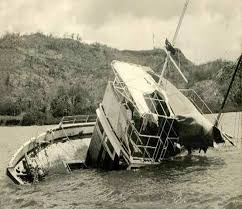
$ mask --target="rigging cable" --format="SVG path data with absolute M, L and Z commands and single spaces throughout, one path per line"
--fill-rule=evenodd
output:
M 215 122 L 214 126 L 218 126 L 219 121 L 223 110 L 229 94 L 233 83 L 235 79 L 236 74 L 237 72 L 240 68 L 242 60 L 242 54 L 241 54 L 238 60 L 238 62 L 236 66 L 236 68 L 234 72 L 228 88 L 226 94 L 225 94 L 223 102 L 221 106 L 220 111 Z

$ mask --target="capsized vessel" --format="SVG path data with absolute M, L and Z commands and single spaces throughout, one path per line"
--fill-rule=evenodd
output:
M 49 130 L 39 136 L 28 141 L 18 150 L 12 158 L 7 168 L 7 175 L 17 184 L 33 183 L 41 180 L 52 171 L 69 173 L 74 169 L 94 167 L 108 170 L 119 169 L 130 169 L 150 165 L 159 164 L 164 159 L 177 155 L 185 148 L 189 150 L 194 149 L 201 149 L 206 151 L 208 147 L 212 147 L 214 142 L 219 143 L 224 142 L 223 133 L 208 120 L 205 117 L 201 111 L 204 107 L 208 109 L 199 96 L 201 107 L 194 106 L 195 102 L 194 96 L 189 99 L 181 92 L 186 92 L 191 90 L 180 90 L 163 77 L 160 85 L 158 85 L 157 75 L 151 70 L 151 68 L 129 63 L 117 61 L 113 61 L 111 64 L 115 77 L 114 81 L 108 82 L 103 100 L 96 111 L 96 116 L 89 117 L 83 123 L 76 117 L 64 117 L 60 123 L 56 128 Z

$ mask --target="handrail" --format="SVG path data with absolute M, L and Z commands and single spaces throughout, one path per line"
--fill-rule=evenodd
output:
M 191 91 L 193 94 L 194 92 L 194 95 L 198 98 L 201 103 L 202 101 L 202 103 L 206 108 L 209 113 L 213 114 L 213 113 L 206 103 L 205 102 L 198 94 L 194 89 L 179 89 L 181 92 L 188 91 L 186 92 Z M 192 100 L 193 104 L 194 103 L 196 102 Z M 192 99 L 188 97 L 190 101 Z M 204 114 L 203 111 L 202 113 Z M 197 105 L 196 103 L 195 105 Z M 200 107 L 199 109 L 201 109 Z
M 84 122 L 95 122 L 97 117 L 96 115 L 76 115 L 72 116 L 66 116 L 62 117 L 62 118 L 59 124 L 61 125 L 62 124 L 72 124 Z
M 164 159 L 167 149 L 169 142 L 168 143 L 169 139 L 169 135 L 172 128 L 172 127 L 174 120 L 173 120 L 169 128 L 169 130 L 167 134 L 166 132 L 166 137 L 165 142 L 163 146 L 163 148 L 160 155 L 159 160 L 160 160 Z
M 173 126 L 173 123 L 175 119 L 173 119 L 171 123 L 166 120 L 165 121 L 163 125 L 162 130 L 160 134 L 160 136 L 154 135 L 148 135 L 140 134 L 139 132 L 134 125 L 129 121 L 127 130 L 128 130 L 130 126 L 131 130 L 129 135 L 128 133 L 128 139 L 129 141 L 133 139 L 132 138 L 133 134 L 135 134 L 137 139 L 136 142 L 133 141 L 138 148 L 144 148 L 143 157 L 141 158 L 145 158 L 145 153 L 147 154 L 148 158 L 149 159 L 154 162 L 156 159 L 161 160 L 164 156 L 162 155 L 165 155 L 168 144 L 170 139 L 174 137 L 170 137 L 169 136 Z M 156 140 L 157 140 L 156 145 L 154 146 L 149 146 L 149 141 L 152 138 Z M 166 123 L 169 124 L 169 129 L 167 133 L 164 129 Z M 150 153 L 146 150 L 148 149 L 154 149 L 154 153 L 150 155 Z M 162 133 L 165 133 L 165 141 L 162 141 L 161 137 Z M 146 143 L 142 143 L 144 142 L 140 139 L 143 138 L 147 138 L 148 140 Z M 133 156 L 134 152 L 134 149 L 133 152 L 131 154 L 132 157 L 136 157 L 137 156 Z M 139 140 L 140 144 L 137 144 Z M 161 152 L 159 150 L 162 149 Z M 175 137 L 175 138 L 179 138 L 177 137 Z
M 199 107 L 197 103 L 194 100 L 196 99 L 192 99 L 192 96 L 186 95 L 185 95 L 193 104 L 198 110 L 201 114 L 202 114 L 208 119 L 212 122 L 210 118 L 204 115 L 207 114 L 212 114 L 212 118 L 216 121 L 216 118 L 214 114 L 205 102 L 198 94 L 194 89 L 179 89 L 181 93 L 184 92 L 189 92 L 189 91 L 193 93 L 202 104 L 202 107 Z M 206 110 L 204 112 L 204 108 L 205 106 Z

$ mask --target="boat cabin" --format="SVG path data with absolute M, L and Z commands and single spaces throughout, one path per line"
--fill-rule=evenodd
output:
M 152 71 L 150 68 L 138 65 L 117 61 L 112 61 L 112 67 L 115 77 L 114 81 L 108 83 L 102 102 L 97 110 L 97 119 L 96 123 L 86 158 L 86 165 L 110 170 L 115 169 L 140 167 L 149 164 L 154 164 L 158 163 L 163 159 L 174 155 L 180 152 L 178 143 L 177 123 L 165 93 L 161 88 L 159 88 L 156 82 L 148 72 Z

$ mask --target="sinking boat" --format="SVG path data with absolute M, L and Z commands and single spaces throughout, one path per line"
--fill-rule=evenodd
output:
M 212 112 L 198 94 L 193 89 L 187 89 L 179 90 L 163 76 L 168 60 L 172 62 L 185 81 L 187 80 L 171 56 L 176 50 L 173 45 L 167 39 L 164 50 L 167 54 L 166 60 L 161 75 L 157 75 L 151 68 L 144 66 L 114 60 L 111 64 L 115 79 L 108 82 L 103 99 L 96 111 L 96 115 L 86 119 L 84 122 L 78 117 L 64 117 L 57 127 L 49 130 L 39 136 L 28 141 L 16 152 L 9 163 L 6 173 L 14 183 L 19 184 L 34 183 L 40 181 L 53 171 L 68 173 L 75 169 L 90 168 L 98 168 L 107 170 L 130 169 L 159 164 L 165 159 L 170 158 L 179 154 L 185 150 L 190 154 L 193 149 L 198 149 L 206 152 L 209 147 L 213 147 L 215 143 L 224 143 L 226 139 L 232 143 L 229 136 L 221 131 L 218 127 L 218 121 L 223 109 L 213 123 L 209 121 L 203 113 Z M 237 72 L 241 64 L 241 55 L 235 72 Z M 227 98 L 225 97 L 224 104 Z
M 206 112 L 210 110 L 198 95 L 192 90 L 186 89 L 180 90 L 163 77 L 161 82 L 158 86 L 157 75 L 148 67 L 117 61 L 111 63 L 115 77 L 114 81 L 109 81 L 102 102 L 96 111 L 96 115 L 85 119 L 85 122 L 76 116 L 63 118 L 57 127 L 49 130 L 35 138 L 30 139 L 14 154 L 7 168 L 7 174 L 14 183 L 19 184 L 33 183 L 41 180 L 53 170 L 66 173 L 70 173 L 73 169 L 88 168 L 99 168 L 108 170 L 121 169 L 129 169 L 162 163 L 162 160 L 176 155 L 186 149 L 190 152 L 193 149 L 199 149 L 205 151 L 216 143 L 223 143 L 229 136 L 222 132 L 202 114 L 202 108 L 206 108 Z M 185 96 L 187 92 L 194 93 L 192 97 Z M 194 102 L 199 99 L 200 107 Z

